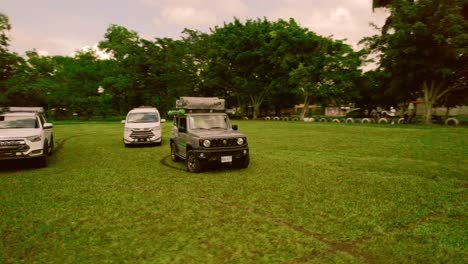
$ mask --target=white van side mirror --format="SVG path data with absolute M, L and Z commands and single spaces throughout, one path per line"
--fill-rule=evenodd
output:
M 161 119 L 161 123 L 167 122 L 166 121 L 166 119 Z
M 125 124 L 125 120 L 121 120 L 121 123 L 124 124 Z

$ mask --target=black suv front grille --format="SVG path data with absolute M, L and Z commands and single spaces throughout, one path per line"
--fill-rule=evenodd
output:
M 238 146 L 237 142 L 237 138 L 226 138 L 222 139 L 215 139 L 211 140 L 211 146 L 213 147 L 217 147 L 234 146 Z
M 154 137 L 154 136 L 153 132 L 149 129 L 145 130 L 132 130 L 132 133 L 130 135 L 131 138 L 136 139 L 143 139 L 150 138 Z

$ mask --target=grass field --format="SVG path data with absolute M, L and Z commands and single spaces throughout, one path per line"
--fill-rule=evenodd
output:
M 23 164 L 0 162 L 0 263 L 106 263 L 110 262 L 191 263 L 468 263 L 468 190 L 468 129 L 458 128 L 376 125 L 256 121 L 237 121 L 240 130 L 248 136 L 251 156 L 250 166 L 246 169 L 217 168 L 198 174 L 185 173 L 183 163 L 173 163 L 169 156 L 170 122 L 164 124 L 164 141 L 161 147 L 124 148 L 122 141 L 123 126 L 119 123 L 69 123 L 55 124 L 56 152 L 51 158 L 49 167 L 44 169 L 22 168 Z

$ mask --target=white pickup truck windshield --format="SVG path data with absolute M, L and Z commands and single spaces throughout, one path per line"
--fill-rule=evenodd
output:
M 0 129 L 22 128 L 38 128 L 39 126 L 36 118 L 31 116 L 0 116 Z

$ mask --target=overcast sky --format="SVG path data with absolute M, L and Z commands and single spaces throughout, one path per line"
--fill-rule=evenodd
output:
M 104 38 L 104 34 L 110 24 L 117 24 L 138 32 L 141 38 L 152 39 L 158 37 L 179 38 L 184 28 L 195 29 L 206 32 L 218 25 L 232 21 L 235 16 L 242 20 L 266 17 L 270 21 L 293 18 L 302 26 L 321 35 L 328 36 L 332 35 L 339 39 L 347 39 L 348 43 L 356 47 L 357 42 L 363 37 L 377 33 L 369 26 L 370 22 L 382 26 L 387 14 L 382 10 L 372 11 L 371 0 L 225 0 L 221 1 L 205 0 L 0 0 L 0 11 L 9 17 L 12 28 L 10 35 L 11 40 L 10 50 L 23 54 L 27 50 L 36 49 L 44 54 L 53 55 L 68 55 L 85 46 L 93 46 Z

